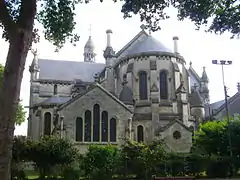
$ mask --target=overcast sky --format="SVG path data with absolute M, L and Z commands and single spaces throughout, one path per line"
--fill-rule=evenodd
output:
M 218 35 L 205 33 L 203 28 L 201 31 L 196 31 L 194 25 L 189 19 L 179 23 L 176 18 L 176 9 L 170 9 L 167 11 L 171 14 L 171 19 L 161 22 L 162 30 L 152 33 L 152 36 L 159 40 L 167 47 L 173 49 L 172 36 L 179 36 L 179 51 L 184 57 L 187 62 L 187 66 L 189 66 L 189 62 L 192 61 L 192 65 L 199 74 L 201 74 L 203 66 L 206 66 L 206 70 L 210 79 L 210 93 L 211 103 L 224 98 L 221 74 L 221 67 L 211 64 L 212 59 L 224 59 L 233 61 L 233 65 L 225 67 L 225 75 L 227 87 L 229 88 L 229 95 L 235 94 L 237 90 L 236 85 L 240 78 L 239 62 L 240 56 L 239 50 L 240 42 L 238 39 L 230 40 L 230 34 Z M 141 30 L 140 27 L 141 23 L 138 16 L 134 16 L 133 18 L 124 20 L 121 12 L 121 3 L 113 3 L 110 1 L 105 1 L 104 3 L 100 3 L 97 0 L 87 5 L 82 4 L 78 5 L 77 10 L 76 23 L 77 21 L 76 31 L 80 36 L 80 40 L 75 48 L 70 44 L 66 44 L 58 53 L 54 52 L 54 46 L 42 38 L 40 42 L 37 46 L 40 58 L 54 59 L 61 60 L 83 61 L 83 48 L 89 36 L 89 28 L 91 23 L 92 30 L 91 34 L 96 48 L 97 58 L 96 56 L 97 62 L 104 62 L 103 51 L 106 46 L 106 35 L 105 31 L 108 29 L 112 29 L 112 45 L 115 51 L 120 49 L 136 35 Z M 21 97 L 24 106 L 28 106 L 29 102 L 30 76 L 28 69 L 33 57 L 31 53 L 29 53 L 26 64 L 21 91 Z M 4 65 L 8 49 L 8 45 L 4 40 L 0 39 L 0 62 Z M 19 134 L 26 135 L 27 131 L 27 121 L 15 129 L 15 134 Z

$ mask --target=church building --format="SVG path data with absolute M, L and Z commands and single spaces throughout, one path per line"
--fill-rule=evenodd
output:
M 204 118 L 205 114 L 204 108 L 209 102 L 208 78 L 204 67 L 201 77 L 196 73 L 191 65 L 187 69 L 185 60 L 178 51 L 178 37 L 173 37 L 174 51 L 167 48 L 150 34 L 145 31 L 145 27 L 141 26 L 141 31 L 121 49 L 116 52 L 111 43 L 112 30 L 106 30 L 107 45 L 103 55 L 105 59 L 105 63 L 97 63 L 92 37 L 90 36 L 84 48 L 83 61 L 68 61 L 45 59 L 40 59 L 36 53 L 29 69 L 31 77 L 28 128 L 28 136 L 37 141 L 42 135 L 56 135 L 70 140 L 74 142 L 81 152 L 85 152 L 89 144 L 97 144 L 101 145 L 108 144 L 121 145 L 126 138 L 141 142 L 150 142 L 160 140 L 164 141 L 168 150 L 179 152 L 189 152 L 192 145 L 192 137 L 193 131 Z

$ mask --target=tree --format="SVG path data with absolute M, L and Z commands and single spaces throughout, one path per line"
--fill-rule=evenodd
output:
M 237 157 L 239 155 L 240 149 L 239 140 L 240 142 L 240 120 L 231 120 L 229 126 L 227 120 L 222 120 L 224 121 L 212 121 L 205 123 L 201 125 L 199 130 L 196 132 L 194 142 L 194 146 L 201 149 L 203 153 L 204 153 L 208 155 L 212 155 L 229 156 L 229 127 L 230 129 L 230 139 L 231 137 L 233 155 Z
M 32 45 L 32 42 L 39 40 L 38 31 L 34 29 L 35 19 L 42 24 L 45 29 L 45 38 L 47 39 L 59 48 L 68 40 L 73 42 L 79 39 L 73 32 L 75 27 L 74 16 L 74 11 L 76 3 L 80 2 L 80 0 L 60 0 L 56 1 L 52 0 L 0 0 L 0 27 L 2 27 L 4 31 L 3 36 L 9 43 L 9 48 L 5 65 L 2 85 L 0 93 L 0 176 L 2 180 L 10 180 L 10 165 L 11 159 L 14 128 L 14 118 L 18 107 L 20 90 L 24 68 L 27 54 Z M 38 12 L 36 11 L 38 6 Z
M 56 166 L 64 165 L 68 165 L 74 162 L 78 156 L 78 150 L 74 148 L 72 143 L 67 140 L 66 140 L 52 136 L 48 136 L 41 138 L 41 140 L 37 142 L 33 142 L 31 146 L 28 151 L 28 155 L 27 156 L 28 160 L 34 162 L 34 163 L 36 167 L 39 172 L 41 180 L 46 178 L 44 177 L 47 175 L 51 175 L 51 173 Z
M 154 31 L 160 29 L 159 22 L 170 17 L 166 13 L 165 9 L 172 6 L 178 9 L 178 19 L 181 20 L 188 18 L 193 21 L 198 30 L 202 24 L 208 26 L 207 31 L 218 33 L 222 33 L 228 31 L 233 35 L 232 37 L 240 35 L 240 11 L 240 2 L 237 0 L 228 0 L 224 1 L 212 0 L 140 0 L 142 1 L 136 0 L 125 0 L 122 10 L 125 18 L 130 17 L 134 14 L 139 14 L 141 21 L 145 21 L 148 27 Z
M 83 159 L 82 166 L 83 167 L 80 167 L 84 172 L 85 177 L 92 179 L 92 180 L 99 179 L 111 180 L 113 176 L 116 172 L 120 164 L 119 165 L 120 155 L 120 151 L 115 147 L 110 145 L 102 146 L 90 145 L 87 152 Z
M 26 115 L 26 111 L 24 111 L 24 108 L 22 104 L 21 103 L 20 101 L 19 103 L 17 109 L 15 120 L 15 124 L 17 125 L 21 125 L 25 120 Z M 0 85 L 1 85 L 3 81 L 4 68 L 5 67 L 0 64 Z

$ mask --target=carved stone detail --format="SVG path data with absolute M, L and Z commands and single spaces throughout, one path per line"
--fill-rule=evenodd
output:
M 157 83 L 153 83 L 152 87 L 151 88 L 151 92 L 159 92 L 159 89 L 157 85 L 155 84 Z

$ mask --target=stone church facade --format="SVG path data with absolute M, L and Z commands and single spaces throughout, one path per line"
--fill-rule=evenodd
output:
M 105 63 L 99 63 L 95 62 L 96 55 L 94 51 L 94 47 L 91 35 L 84 48 L 84 61 L 78 62 L 42 59 L 35 55 L 29 70 L 31 75 L 30 95 L 28 129 L 28 136 L 37 141 L 41 136 L 53 134 L 74 141 L 76 145 L 82 152 L 86 151 L 89 144 L 97 144 L 102 145 L 110 143 L 117 145 L 123 144 L 125 138 L 148 143 L 157 140 L 164 140 L 166 143 L 166 148 L 172 151 L 181 152 L 188 152 L 192 144 L 192 134 L 194 129 L 205 116 L 204 107 L 209 101 L 208 78 L 204 67 L 201 77 L 196 73 L 191 65 L 187 69 L 185 60 L 178 51 L 178 37 L 173 37 L 174 45 L 174 52 L 167 48 L 150 34 L 149 35 L 141 25 L 141 31 L 128 43 L 120 50 L 116 53 L 111 44 L 112 30 L 106 30 L 107 38 L 107 45 L 104 53 Z

